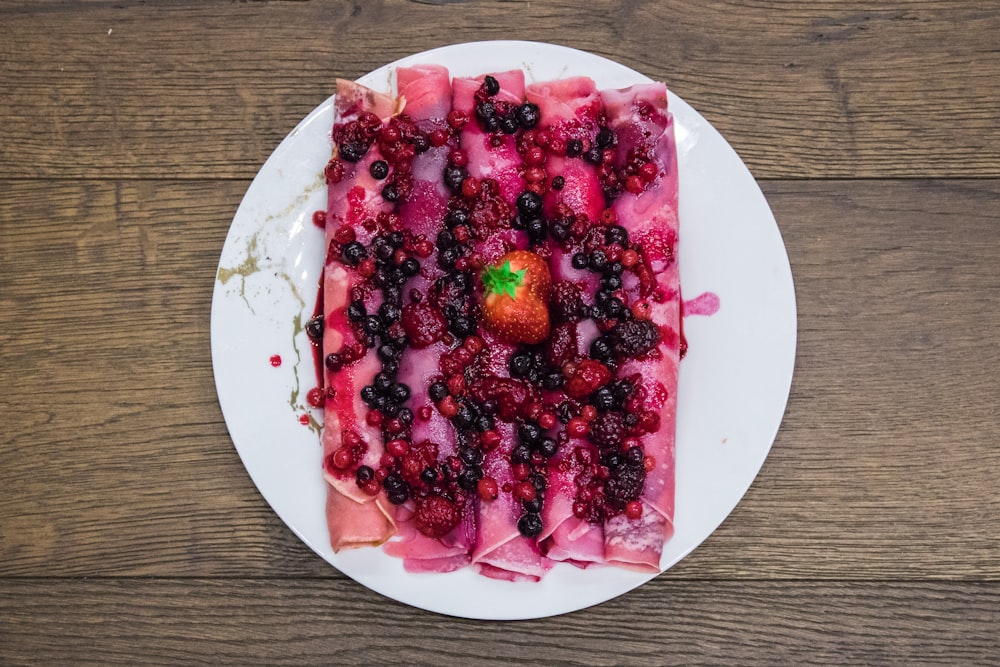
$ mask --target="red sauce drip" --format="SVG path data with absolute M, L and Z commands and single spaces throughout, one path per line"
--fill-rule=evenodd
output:
M 322 345 L 318 342 L 312 342 L 312 354 L 317 387 L 324 388 L 324 363 Z M 312 318 L 323 316 L 324 310 L 323 285 L 324 279 L 323 272 L 321 272 L 318 283 L 318 289 L 315 304 L 312 315 Z
M 270 364 L 274 367 L 278 367 L 282 365 L 282 360 L 280 355 L 275 354 L 271 356 L 269 360 Z

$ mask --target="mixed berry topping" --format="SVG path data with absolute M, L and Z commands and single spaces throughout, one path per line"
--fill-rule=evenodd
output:
M 573 120 L 548 128 L 537 104 L 505 102 L 498 79 L 486 75 L 476 93 L 471 115 L 453 110 L 434 130 L 424 131 L 403 114 L 384 121 L 369 112 L 334 128 L 335 156 L 324 170 L 328 183 L 338 183 L 356 168 L 366 169 L 388 211 L 332 230 L 328 259 L 348 269 L 354 285 L 344 311 L 353 339 L 325 358 L 327 395 L 336 390 L 338 374 L 373 352 L 381 367 L 370 383 L 358 388 L 367 424 L 381 432 L 381 443 L 365 443 L 356 432 L 344 431 L 342 446 L 329 456 L 328 468 L 350 474 L 363 493 L 412 508 L 415 527 L 426 536 L 440 538 L 453 531 L 476 503 L 490 503 L 507 494 L 521 507 L 516 528 L 529 539 L 542 534 L 546 492 L 553 469 L 574 476 L 573 514 L 596 524 L 621 514 L 634 521 L 643 515 L 642 494 L 651 465 L 642 439 L 659 428 L 658 404 L 637 376 L 622 376 L 628 362 L 656 355 L 662 332 L 648 317 L 656 297 L 652 270 L 642 248 L 618 222 L 613 202 L 624 193 L 641 194 L 664 171 L 649 147 L 638 144 L 621 153 L 618 138 L 601 115 L 588 124 Z M 442 150 L 447 157 L 440 176 L 450 195 L 435 234 L 425 237 L 404 229 L 397 211 L 414 196 L 412 161 L 427 150 Z M 500 181 L 471 175 L 464 131 L 484 132 L 488 147 L 516 146 L 521 184 L 517 197 L 504 198 Z M 553 204 L 546 197 L 567 189 L 567 177 L 551 170 L 562 161 L 580 160 L 596 176 L 605 207 L 596 220 L 560 200 Z M 411 355 L 434 355 L 436 369 L 427 387 L 411 387 L 399 381 L 399 370 Z M 413 437 L 413 424 L 445 419 L 456 446 Z M 483 337 L 494 337 L 511 350 L 498 368 Z M 324 337 L 325 321 L 319 316 L 306 322 L 306 334 L 318 345 Z M 370 445 L 383 452 L 375 465 L 362 463 Z M 500 254 L 488 244 L 498 233 L 507 239 Z M 511 424 L 515 441 L 505 443 L 499 428 Z M 487 474 L 500 461 L 504 480 Z

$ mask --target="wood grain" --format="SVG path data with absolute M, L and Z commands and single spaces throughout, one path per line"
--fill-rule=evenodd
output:
M 322 576 L 329 570 L 279 522 L 253 488 L 231 445 L 217 404 L 211 369 L 208 322 L 214 268 L 229 222 L 247 183 L 128 181 L 67 183 L 58 188 L 32 182 L 9 182 L 0 195 L 0 334 L 5 356 L 0 468 L 0 575 L 165 575 Z M 953 578 L 1000 579 L 1000 538 L 994 530 L 1000 507 L 994 472 L 1000 464 L 997 378 L 1000 278 L 994 260 L 1000 253 L 1000 183 L 993 181 L 766 183 L 766 191 L 783 231 L 796 278 L 800 323 L 797 369 L 784 425 L 762 474 L 729 521 L 675 571 L 681 577 Z
M 1000 4 L 978 0 L 834 1 L 631 0 L 499 2 L 484 0 L 249 2 L 9 1 L 0 4 L 0 614 L 0 664 L 481 664 L 1000 665 L 1000 447 L 1000 309 Z M 449 619 L 386 600 L 346 578 L 311 552 L 273 513 L 256 490 L 233 448 L 215 396 L 208 319 L 218 259 L 235 207 L 266 157 L 297 122 L 332 92 L 335 77 L 353 78 L 407 54 L 451 43 L 512 38 L 558 43 L 603 55 L 665 82 L 725 135 L 761 182 L 785 239 L 795 279 L 799 328 L 796 371 L 785 419 L 769 458 L 743 501 L 711 537 L 678 565 L 640 589 L 592 609 L 546 620 L 500 624 Z
M 996 664 L 1000 654 L 997 626 L 1000 597 L 996 588 L 970 583 L 897 584 L 840 582 L 831 584 L 677 581 L 665 578 L 598 607 L 554 618 L 510 624 L 448 619 L 386 601 L 350 581 L 210 579 L 156 580 L 15 580 L 0 591 L 0 660 L 5 664 L 263 664 L 276 665 L 327 664 L 488 665 L 526 662 L 535 665 L 701 665 L 848 664 L 853 665 Z
M 865 2 L 686 2 L 682 1 L 518 2 L 419 3 L 389 0 L 376 2 L 238 3 L 173 3 L 168 7 L 130 3 L 4 3 L 0 8 L 0 98 L 6 101 L 6 122 L 0 124 L 0 178 L 250 178 L 294 124 L 333 92 L 334 77 L 355 77 L 402 56 L 454 42 L 512 38 L 555 42 L 605 55 L 662 81 L 700 110 L 730 140 L 757 177 L 1000 177 L 1000 56 L 995 36 L 1000 30 L 1000 6 L 975 0 L 915 0 L 878 9 Z

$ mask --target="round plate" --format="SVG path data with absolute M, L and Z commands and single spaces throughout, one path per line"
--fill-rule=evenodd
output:
M 322 412 L 308 409 L 305 393 L 316 384 L 311 345 L 302 327 L 313 312 L 324 253 L 324 234 L 311 221 L 312 212 L 326 209 L 326 187 L 321 173 L 331 154 L 332 96 L 307 116 L 280 144 L 253 180 L 233 220 L 222 254 L 215 284 L 211 321 L 212 354 L 218 395 L 228 429 L 247 471 L 270 506 L 304 542 L 339 570 L 370 589 L 406 604 L 446 614 L 477 619 L 520 619 L 544 617 L 580 609 L 611 599 L 648 581 L 652 576 L 610 567 L 583 570 L 559 564 L 539 583 L 513 583 L 484 578 L 470 568 L 449 574 L 406 574 L 400 561 L 373 547 L 334 554 L 328 540 L 318 431 Z M 786 252 L 772 213 L 751 174 L 720 134 L 685 102 L 670 93 L 669 106 L 674 115 L 679 159 L 681 240 L 679 257 L 682 285 L 687 298 L 709 291 L 718 295 L 722 308 L 712 317 L 687 317 L 684 326 L 690 350 L 681 364 L 677 430 L 675 535 L 665 544 L 660 569 L 668 569 L 701 543 L 729 514 L 755 478 L 773 442 L 785 408 L 794 365 L 796 318 L 793 284 Z M 563 47 L 531 42 L 486 42 L 454 45 L 410 56 L 360 78 L 362 84 L 389 91 L 396 66 L 429 63 L 445 64 L 456 77 L 523 67 L 529 82 L 579 75 L 592 76 L 599 88 L 622 87 L 651 80 L 611 60 Z

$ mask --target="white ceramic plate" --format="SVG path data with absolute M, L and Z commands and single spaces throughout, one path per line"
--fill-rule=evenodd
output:
M 280 518 L 320 556 L 362 585 L 400 602 L 445 614 L 480 619 L 520 619 L 550 616 L 583 608 L 617 597 L 653 577 L 613 568 L 582 570 L 559 564 L 539 583 L 510 583 L 485 578 L 468 569 L 450 574 L 408 574 L 399 561 L 371 548 L 333 554 L 328 539 L 317 420 L 322 415 L 307 408 L 306 391 L 316 385 L 310 342 L 301 327 L 312 314 L 323 257 L 324 236 L 311 222 L 312 213 L 327 206 L 322 170 L 329 159 L 332 97 L 309 114 L 278 146 L 251 184 L 235 216 L 222 253 L 214 291 L 211 325 L 212 354 L 219 400 L 234 444 L 256 486 Z M 794 365 L 796 314 L 792 278 L 783 242 L 769 207 L 749 171 L 720 134 L 685 102 L 671 94 L 668 103 L 675 117 L 680 166 L 681 279 L 686 298 L 711 290 L 721 298 L 721 310 L 712 317 L 687 317 L 684 325 L 690 349 L 681 365 L 677 430 L 675 534 L 664 547 L 660 569 L 670 568 L 711 534 L 732 510 L 753 481 L 769 451 L 784 412 Z M 362 84 L 389 91 L 395 66 L 439 62 L 458 77 L 522 67 L 530 82 L 575 75 L 590 75 L 602 89 L 650 81 L 647 77 L 609 60 L 560 46 L 525 42 L 491 42 L 454 45 L 410 56 L 360 78 Z M 270 363 L 274 354 L 282 358 L 279 367 Z

